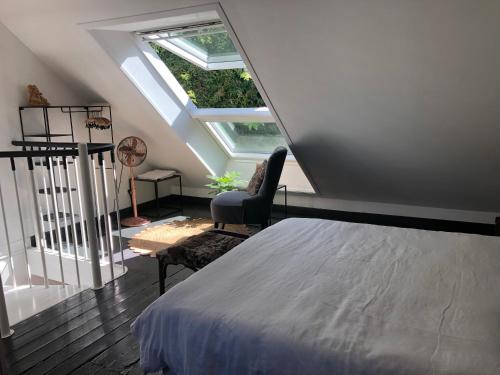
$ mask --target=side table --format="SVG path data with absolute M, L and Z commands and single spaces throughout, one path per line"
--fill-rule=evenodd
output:
M 287 202 L 287 185 L 285 184 L 279 184 L 277 187 L 276 191 L 281 190 L 285 191 L 284 192 L 284 207 L 285 209 L 284 216 L 285 220 L 288 216 L 287 209 L 288 211 Z M 284 218 L 282 217 L 276 217 L 272 216 L 272 210 L 270 219 L 278 219 L 280 220 Z
M 155 191 L 155 201 L 156 215 L 152 215 L 147 213 L 144 213 L 145 216 L 152 217 L 157 219 L 183 211 L 183 203 L 182 182 L 182 178 L 181 174 L 175 174 L 171 176 L 158 179 L 148 179 L 136 177 L 133 179 L 136 181 L 153 183 Z M 167 181 L 173 179 L 178 179 L 179 187 L 179 193 L 178 206 L 166 206 L 160 207 L 159 196 L 159 191 L 158 186 L 160 182 Z M 129 181 L 129 188 L 130 186 L 130 179 Z

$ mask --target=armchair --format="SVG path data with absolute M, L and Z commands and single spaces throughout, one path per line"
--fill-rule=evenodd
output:
M 268 226 L 269 219 L 271 212 L 274 197 L 281 175 L 287 153 L 287 149 L 283 147 L 277 147 L 269 157 L 267 166 L 262 184 L 257 194 L 252 196 L 247 191 L 231 191 L 219 194 L 211 202 L 211 214 L 216 228 L 221 224 L 260 224 L 262 229 Z

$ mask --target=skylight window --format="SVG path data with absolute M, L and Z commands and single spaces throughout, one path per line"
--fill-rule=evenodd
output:
M 159 45 L 155 43 L 151 43 L 152 47 L 174 76 L 193 102 L 199 108 L 252 108 L 266 106 L 255 85 L 251 76 L 245 69 L 239 68 L 210 71 L 204 70 L 180 57 Z
M 281 134 L 279 129 L 275 123 L 261 122 L 209 122 L 208 125 L 229 149 L 232 154 L 269 154 L 278 146 L 288 147 Z
M 154 42 L 160 46 L 177 55 L 206 70 L 216 70 L 225 69 L 244 68 L 244 63 L 236 48 L 230 38 L 222 22 L 218 21 L 208 23 L 143 32 L 138 33 L 145 41 Z
M 142 42 L 149 45 L 156 53 L 158 58 L 162 61 L 190 99 L 193 105 L 189 104 L 191 116 L 197 119 L 208 128 L 210 132 L 228 154 L 233 157 L 242 157 L 246 154 L 253 158 L 258 154 L 269 154 L 278 146 L 287 146 L 286 142 L 255 85 L 251 73 L 247 70 L 238 50 L 220 19 L 206 19 L 187 26 L 176 25 L 155 30 L 136 32 Z M 179 98 L 185 98 L 183 93 Z

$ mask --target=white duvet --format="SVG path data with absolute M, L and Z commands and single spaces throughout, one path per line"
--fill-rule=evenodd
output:
M 173 288 L 149 306 L 131 326 L 140 343 L 141 364 L 146 371 L 154 371 L 167 367 L 176 375 L 312 374 L 500 374 L 500 239 L 495 237 L 417 230 L 310 219 L 287 219 L 257 234 Z

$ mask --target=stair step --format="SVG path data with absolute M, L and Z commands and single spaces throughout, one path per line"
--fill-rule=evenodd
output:
M 47 166 L 47 162 L 46 161 L 40 162 L 42 161 L 37 161 L 33 164 L 36 166 Z M 58 164 L 62 166 L 63 164 L 62 162 L 58 163 L 56 161 L 52 161 L 52 166 L 57 166 Z M 67 164 L 74 164 L 73 161 L 69 161 L 68 159 Z
M 42 194 L 44 194 L 51 195 L 51 191 L 50 187 L 48 188 L 47 189 L 47 193 L 44 192 L 46 191 L 42 188 L 43 189 L 39 189 L 39 193 Z M 61 187 L 56 187 L 55 190 L 56 190 L 56 194 L 60 194 L 61 193 Z M 62 192 L 66 193 L 69 190 L 65 187 L 63 187 L 62 190 Z M 74 188 L 71 188 L 71 191 L 75 191 L 78 189 Z
M 63 212 L 59 212 L 58 214 L 60 220 L 64 219 L 64 215 Z M 55 217 L 53 213 L 50 213 L 50 221 L 55 221 Z M 45 221 L 49 221 L 48 216 L 46 213 L 44 216 L 43 214 L 43 220 Z M 66 219 L 71 219 L 71 215 L 70 213 L 66 213 Z M 78 216 L 77 213 L 76 215 L 75 213 L 75 220 Z
M 65 133 L 34 133 L 30 134 L 25 134 L 24 137 L 31 137 L 44 138 L 51 137 L 49 138 L 56 137 L 61 137 L 72 136 L 72 134 L 70 132 L 69 134 Z

